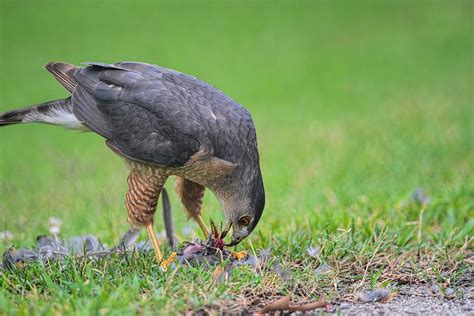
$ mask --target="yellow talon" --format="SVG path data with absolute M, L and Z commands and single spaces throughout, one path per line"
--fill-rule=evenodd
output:
M 168 267 L 174 260 L 176 256 L 176 252 L 174 252 L 166 259 L 162 260 L 162 261 L 160 265 L 162 271 L 166 271 Z
M 231 254 L 235 259 L 240 260 L 246 257 L 247 257 L 247 252 L 245 251 L 241 251 L 239 252 L 231 252 Z
M 197 222 L 201 229 L 204 234 L 204 236 L 206 239 L 209 235 L 209 231 L 204 223 L 200 214 L 198 214 L 198 215 L 194 217 L 195 221 Z
M 164 259 L 161 251 L 159 245 L 159 243 L 156 237 L 152 224 L 147 225 L 147 232 L 148 230 L 149 237 L 152 243 L 153 248 L 155 252 L 156 259 L 159 264 L 162 271 L 166 271 L 168 267 L 174 260 L 176 256 L 176 252 L 174 252 L 166 259 Z

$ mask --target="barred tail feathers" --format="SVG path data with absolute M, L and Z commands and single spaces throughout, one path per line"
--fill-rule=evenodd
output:
M 9 111 L 4 113 L 0 113 L 0 126 L 12 125 L 14 124 L 34 122 L 44 123 L 63 126 L 72 129 L 83 129 L 85 128 L 73 113 L 71 101 L 71 98 L 57 100 L 46 102 L 39 105 L 32 106 L 25 108 Z

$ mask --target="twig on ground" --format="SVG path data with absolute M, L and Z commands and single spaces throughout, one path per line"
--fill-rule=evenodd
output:
M 263 315 L 270 312 L 280 311 L 301 312 L 311 311 L 315 309 L 325 307 L 329 303 L 325 299 L 318 301 L 307 303 L 296 305 L 291 305 L 290 303 L 291 297 L 292 296 L 288 295 L 277 300 L 267 305 L 253 315 Z

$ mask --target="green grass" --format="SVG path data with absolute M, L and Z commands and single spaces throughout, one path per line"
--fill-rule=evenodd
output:
M 271 248 L 276 260 L 293 272 L 292 280 L 282 280 L 272 270 L 257 275 L 248 268 L 234 269 L 228 283 L 210 287 L 211 271 L 180 268 L 175 272 L 160 273 L 151 254 L 125 260 L 91 262 L 80 259 L 0 273 L 0 313 L 36 313 L 177 312 L 202 309 L 247 308 L 255 296 L 261 300 L 291 292 L 299 299 L 325 296 L 337 300 L 349 297 L 360 289 L 409 282 L 434 282 L 444 286 L 456 286 L 468 266 L 467 256 L 473 254 L 474 209 L 473 94 L 473 5 L 470 1 L 368 2 L 170 2 L 6 1 L 0 1 L 0 112 L 65 96 L 65 92 L 42 67 L 51 59 L 78 64 L 83 61 L 113 62 L 123 60 L 144 61 L 190 73 L 215 85 L 252 111 L 257 128 L 267 199 L 264 216 L 249 239 L 256 250 Z M 111 246 L 128 227 L 123 203 L 127 172 L 123 161 L 106 148 L 102 139 L 94 134 L 66 131 L 54 126 L 26 125 L 0 129 L 0 231 L 10 230 L 14 241 L 0 242 L 1 251 L 12 245 L 31 248 L 37 235 L 48 233 L 48 217 L 55 216 L 63 219 L 63 237 L 92 233 Z M 207 193 L 204 208 L 205 220 L 223 218 L 215 197 Z M 419 186 L 432 198 L 419 223 L 421 206 L 411 201 L 411 193 Z M 185 213 L 172 193 L 172 200 L 178 233 L 186 224 Z M 315 276 L 312 272 L 323 261 L 334 267 L 331 273 Z M 309 245 L 321 247 L 321 258 L 311 259 L 303 250 Z M 164 229 L 160 219 L 156 222 L 157 230 Z M 238 249 L 251 249 L 246 241 Z

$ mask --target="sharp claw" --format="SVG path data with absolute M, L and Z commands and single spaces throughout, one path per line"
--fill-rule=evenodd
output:
M 214 230 L 215 228 L 215 224 L 213 220 L 211 218 L 210 222 L 211 230 Z
M 166 259 L 162 260 L 161 264 L 160 262 L 160 267 L 162 271 L 166 271 L 168 267 L 174 260 L 176 256 L 176 252 L 174 252 Z
M 211 218 L 210 222 L 211 230 L 210 235 L 215 238 L 217 234 L 217 228 L 215 224 Z
M 240 260 L 246 257 L 247 257 L 247 252 L 245 251 L 241 251 L 239 252 L 231 252 L 231 255 L 238 260 Z

